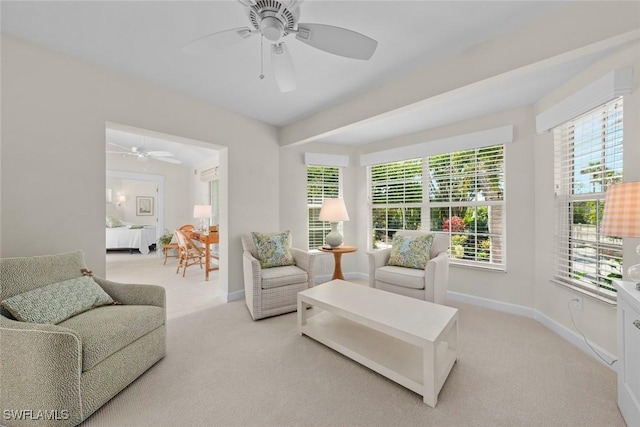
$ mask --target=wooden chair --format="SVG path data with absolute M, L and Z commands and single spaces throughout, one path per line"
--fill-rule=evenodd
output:
M 174 257 L 179 258 L 179 249 L 177 241 L 176 242 L 172 242 L 165 244 L 163 248 L 164 254 L 164 260 L 163 265 L 166 265 L 167 259 L 169 257 Z M 196 227 L 190 224 L 187 224 L 180 227 L 179 230 L 183 231 L 187 231 L 189 232 L 194 230 Z M 176 251 L 176 255 L 169 255 L 170 250 Z
M 206 257 L 205 252 L 203 249 L 195 245 L 193 241 L 188 237 L 186 235 L 184 231 L 178 229 L 175 232 L 176 238 L 178 242 L 179 254 L 179 262 L 176 274 L 179 273 L 180 268 L 183 267 L 183 278 L 185 275 L 187 267 L 197 264 L 199 263 L 201 270 Z

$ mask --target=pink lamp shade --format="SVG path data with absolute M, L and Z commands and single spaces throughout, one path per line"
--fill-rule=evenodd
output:
M 604 213 L 601 225 L 602 234 L 609 236 L 638 238 L 640 235 L 640 182 L 630 182 L 610 186 L 606 194 Z M 636 289 L 640 290 L 640 263 L 627 268 L 627 278 L 638 282 L 636 285 Z M 640 245 L 637 245 L 636 251 L 640 256 Z
M 602 234 L 609 236 L 626 237 L 640 237 L 640 182 L 630 182 L 610 186 L 606 194 L 604 213 L 601 225 Z

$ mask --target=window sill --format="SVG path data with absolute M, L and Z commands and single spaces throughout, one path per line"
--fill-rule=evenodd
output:
M 495 266 L 487 265 L 487 266 L 475 264 L 468 264 L 460 262 L 455 262 L 450 259 L 449 264 L 452 267 L 458 267 L 462 268 L 479 270 L 492 272 L 503 273 L 507 272 L 506 266 Z

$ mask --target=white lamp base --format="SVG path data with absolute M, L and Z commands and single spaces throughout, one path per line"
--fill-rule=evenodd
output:
M 331 222 L 331 230 L 326 236 L 325 240 L 327 245 L 333 248 L 339 247 L 343 242 L 343 236 L 337 231 L 337 227 L 338 223 L 336 222 Z

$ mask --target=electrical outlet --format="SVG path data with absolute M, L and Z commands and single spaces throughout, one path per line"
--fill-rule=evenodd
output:
M 582 311 L 583 307 L 583 297 L 580 295 L 574 295 L 573 300 L 572 298 L 573 305 L 577 311 Z

